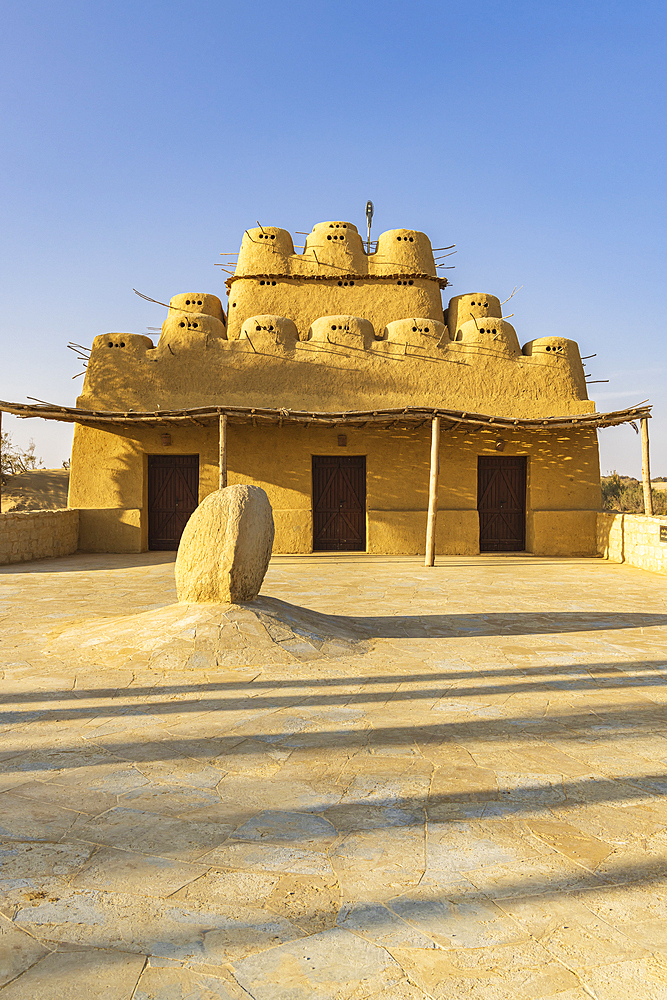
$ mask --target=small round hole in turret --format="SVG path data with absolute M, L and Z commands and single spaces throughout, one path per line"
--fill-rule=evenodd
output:
M 111 348 L 113 347 L 113 342 L 108 342 L 108 347 Z
M 179 324 L 179 327 L 185 327 L 185 322 L 181 321 Z

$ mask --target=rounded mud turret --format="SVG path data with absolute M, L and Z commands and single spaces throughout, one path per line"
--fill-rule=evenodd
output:
M 584 369 L 577 342 L 563 337 L 552 336 L 535 339 L 525 344 L 522 349 L 523 354 L 531 363 L 550 368 L 555 372 L 569 373 L 570 378 L 577 398 L 588 399 Z
M 444 323 L 428 318 L 407 318 L 394 321 L 387 324 L 382 341 L 416 347 L 428 350 L 446 345 L 449 341 L 448 331 Z
M 462 324 L 472 319 L 502 318 L 502 310 L 500 301 L 496 296 L 480 292 L 472 292 L 453 297 L 450 301 L 446 312 L 447 323 L 452 340 L 457 339 L 456 335 Z
M 487 316 L 478 319 L 472 318 L 460 325 L 457 330 L 454 338 L 454 342 L 492 352 L 516 355 L 520 355 L 521 351 L 515 329 L 508 322 L 499 318 Z
M 159 344 L 159 348 L 182 346 L 204 345 L 210 340 L 227 340 L 226 327 L 220 319 L 208 314 L 170 309 L 169 315 L 163 324 Z
M 250 346 L 264 350 L 290 350 L 294 348 L 298 339 L 298 331 L 294 322 L 289 318 L 278 315 L 265 314 L 251 317 L 244 322 L 241 329 L 239 340 L 248 342 Z
M 242 241 L 235 273 L 239 275 L 270 274 L 288 274 L 290 269 L 290 258 L 294 253 L 294 247 L 291 235 L 288 231 L 277 227 L 265 226 L 247 230 L 244 234 Z
M 546 362 L 552 362 L 561 358 L 567 359 L 572 364 L 581 364 L 581 359 L 577 342 L 563 337 L 544 337 L 530 341 L 523 346 L 522 353 L 528 357 L 533 357 L 537 360 L 542 359 Z
M 184 312 L 208 315 L 217 319 L 225 324 L 225 316 L 221 301 L 217 296 L 209 293 L 194 293 L 180 293 L 174 296 L 170 300 L 170 308 Z
M 382 233 L 378 239 L 377 250 L 368 260 L 373 274 L 411 273 L 426 274 L 435 276 L 436 272 L 431 244 L 427 235 L 418 231 L 406 229 L 396 229 Z
M 153 342 L 148 336 L 129 333 L 108 333 L 94 337 L 92 344 L 91 356 L 99 352 L 110 353 L 122 352 L 124 354 L 143 355 L 146 351 L 154 348 Z
M 372 324 L 366 319 L 360 317 L 345 315 L 321 317 L 314 321 L 308 331 L 307 341 L 324 346 L 335 345 L 367 350 L 375 340 L 375 332 Z
M 336 278 L 340 274 L 349 273 L 361 275 L 367 272 L 367 260 L 361 237 L 353 223 L 341 221 L 329 221 L 316 224 L 307 238 L 302 259 L 304 263 L 308 262 L 321 265 L 318 269 L 320 273 Z

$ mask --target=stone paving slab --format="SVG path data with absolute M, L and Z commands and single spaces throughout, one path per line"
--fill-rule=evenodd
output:
M 150 553 L 138 556 L 77 556 L 0 569 L 1 664 L 0 749 L 0 1000 L 104 998 L 111 1000 L 508 1000 L 667 1000 L 667 579 L 600 561 L 511 557 L 444 558 L 428 570 L 417 559 L 350 554 L 273 558 L 259 600 L 242 606 L 176 604 L 171 554 Z

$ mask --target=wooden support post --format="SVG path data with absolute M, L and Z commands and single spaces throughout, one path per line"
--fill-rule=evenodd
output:
M 440 417 L 435 416 L 432 420 L 431 431 L 431 447 L 429 493 L 429 501 L 427 522 L 425 567 L 432 567 L 435 563 L 435 547 L 439 461 L 440 427 Z
M 649 444 L 648 417 L 641 417 L 641 424 L 642 465 L 643 492 L 644 494 L 644 513 L 649 516 L 653 516 L 653 507 L 651 489 Z
M 227 485 L 227 415 L 222 413 L 219 417 L 219 489 L 224 489 Z

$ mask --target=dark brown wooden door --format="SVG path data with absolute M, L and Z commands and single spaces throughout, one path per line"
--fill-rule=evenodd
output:
M 517 551 L 525 549 L 526 476 L 526 457 L 494 457 L 479 456 L 478 461 L 478 505 L 480 529 L 480 551 Z
M 176 550 L 186 523 L 198 504 L 198 489 L 199 455 L 148 455 L 148 484 L 149 550 Z
M 339 550 L 366 551 L 365 527 L 366 479 L 365 456 L 313 456 L 313 506 L 314 550 Z

